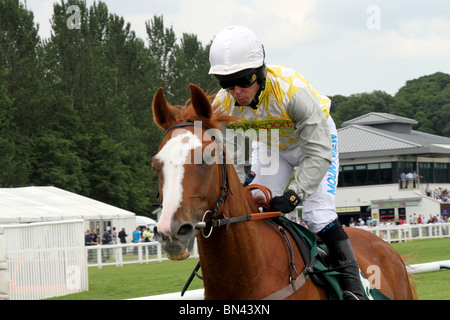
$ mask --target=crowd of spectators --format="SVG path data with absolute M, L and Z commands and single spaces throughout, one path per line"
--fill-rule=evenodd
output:
M 392 220 L 381 221 L 378 226 L 385 227 L 404 225 L 427 224 L 441 223 L 445 223 L 450 222 L 448 215 L 430 215 L 426 218 L 425 215 L 418 214 L 420 215 L 413 214 L 408 220 L 404 218 Z M 352 217 L 347 225 L 349 227 L 367 227 L 371 228 L 376 226 L 371 218 L 364 220 L 360 218 L 356 222 Z
M 426 194 L 427 196 L 432 197 L 436 200 L 443 202 L 450 202 L 449 199 L 448 194 L 448 190 L 441 187 L 437 188 L 432 192 L 428 185 L 427 184 L 426 190 Z

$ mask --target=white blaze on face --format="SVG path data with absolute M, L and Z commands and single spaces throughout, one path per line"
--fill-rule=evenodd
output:
M 158 230 L 159 231 L 164 233 L 170 237 L 171 233 L 171 223 L 173 216 L 180 206 L 182 200 L 183 188 L 182 184 L 184 175 L 184 166 L 188 161 L 194 161 L 189 157 L 192 149 L 203 146 L 201 140 L 191 132 L 187 131 L 187 132 L 176 136 L 169 140 L 156 156 L 159 161 L 163 163 L 163 175 L 164 179 L 163 186 L 163 199 L 161 216 L 157 226 Z

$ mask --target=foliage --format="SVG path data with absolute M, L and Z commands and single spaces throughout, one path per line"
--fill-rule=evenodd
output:
M 214 81 L 206 72 L 209 48 L 202 45 L 195 35 L 184 34 L 178 42 L 172 28 L 165 28 L 162 16 L 146 22 L 149 44 L 138 38 L 123 18 L 109 12 L 106 3 L 99 1 L 89 7 L 81 0 L 62 1 L 54 4 L 51 22 L 52 31 L 49 39 L 40 40 L 31 12 L 26 10 L 20 0 L 0 0 L 0 146 L 3 151 L 0 155 L 0 187 L 18 187 L 30 185 L 51 185 L 84 195 L 144 215 L 150 215 L 157 190 L 156 178 L 150 167 L 151 158 L 156 152 L 163 133 L 154 125 L 151 107 L 154 93 L 162 86 L 171 103 L 184 104 L 188 97 L 188 83 L 193 82 L 209 89 Z M 68 8 L 75 4 L 80 10 L 80 28 L 69 28 L 67 22 L 72 13 Z
M 150 215 L 157 191 L 157 180 L 149 165 L 162 137 L 162 132 L 154 125 L 151 107 L 154 94 L 159 87 L 163 87 L 166 96 L 172 104 L 184 104 L 189 97 L 188 84 L 195 83 L 211 95 L 218 90 L 217 80 L 208 74 L 209 63 L 208 59 L 210 44 L 203 45 L 194 34 L 183 34 L 178 38 L 171 27 L 165 27 L 163 16 L 156 16 L 146 22 L 147 40 L 140 39 L 122 17 L 109 12 L 106 2 L 94 2 L 89 8 L 83 0 L 63 0 L 53 6 L 50 39 L 40 39 L 33 15 L 19 0 L 0 0 L 0 150 L 0 187 L 19 187 L 33 185 L 50 185 L 74 192 L 144 215 Z M 414 118 L 420 121 L 416 129 L 446 136 L 450 136 L 450 76 L 442 73 L 432 75 L 409 81 L 394 97 L 382 91 L 358 94 L 347 97 L 339 95 L 332 97 L 332 114 L 338 126 L 347 120 L 371 111 L 387 112 Z M 80 10 L 80 28 L 69 28 L 67 23 L 72 14 L 68 8 L 75 4 Z
M 341 127 L 342 123 L 346 121 L 370 112 L 380 112 L 389 113 L 417 120 L 418 124 L 412 129 L 424 132 L 442 136 L 450 137 L 450 75 L 438 71 L 437 73 L 409 81 L 393 96 L 381 91 L 375 91 L 371 93 L 356 94 L 346 97 L 339 95 L 331 96 L 332 102 L 331 113 L 338 127 Z

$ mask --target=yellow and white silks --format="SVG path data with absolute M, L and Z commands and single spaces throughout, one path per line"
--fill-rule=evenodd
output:
M 274 196 L 282 195 L 290 180 L 295 167 L 294 178 L 287 187 L 295 192 L 303 201 L 303 219 L 307 221 L 308 225 L 316 232 L 336 218 L 335 205 L 335 193 L 338 169 L 337 136 L 335 125 L 329 114 L 331 100 L 314 89 L 307 79 L 292 69 L 280 66 L 267 66 L 266 88 L 260 93 L 259 102 L 256 109 L 246 106 L 238 106 L 229 92 L 222 90 L 217 94 L 213 103 L 224 109 L 228 115 L 238 117 L 239 120 L 228 124 L 229 128 L 244 134 L 250 131 L 249 137 L 256 141 L 252 145 L 252 169 L 257 175 L 254 182 L 269 187 L 272 191 Z M 239 175 L 243 179 L 243 166 L 235 165 Z M 259 141 L 267 144 L 270 148 L 264 147 Z M 330 179 L 330 169 L 334 177 Z M 245 150 L 239 147 L 235 150 Z

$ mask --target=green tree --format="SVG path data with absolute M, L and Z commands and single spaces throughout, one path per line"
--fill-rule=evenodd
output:
M 23 186 L 27 184 L 31 169 L 30 161 L 32 150 L 31 136 L 37 134 L 45 122 L 45 115 L 42 109 L 42 98 L 43 92 L 42 79 L 44 75 L 40 58 L 41 52 L 40 41 L 38 30 L 34 24 L 33 14 L 25 9 L 23 5 L 17 0 L 0 0 L 0 136 L 0 162 L 2 169 L 0 176 L 0 186 L 8 187 L 15 186 Z
M 146 21 L 146 28 L 149 44 L 149 52 L 151 60 L 155 63 L 154 81 L 157 86 L 161 86 L 167 89 L 169 86 L 171 77 L 173 76 L 172 66 L 174 58 L 174 52 L 176 40 L 176 37 L 172 27 L 168 28 L 165 28 L 163 16 L 157 16 L 155 15 L 152 20 Z M 170 97 L 170 90 L 166 90 L 166 94 Z
M 213 76 L 208 75 L 209 67 L 209 46 L 204 48 L 202 44 L 194 34 L 188 34 L 184 33 L 180 45 L 176 45 L 174 52 L 173 77 L 171 83 L 171 92 L 174 98 L 171 102 L 175 104 L 179 104 L 183 105 L 190 97 L 188 86 L 191 82 L 201 87 L 206 92 L 212 93 L 218 89 L 217 82 Z

